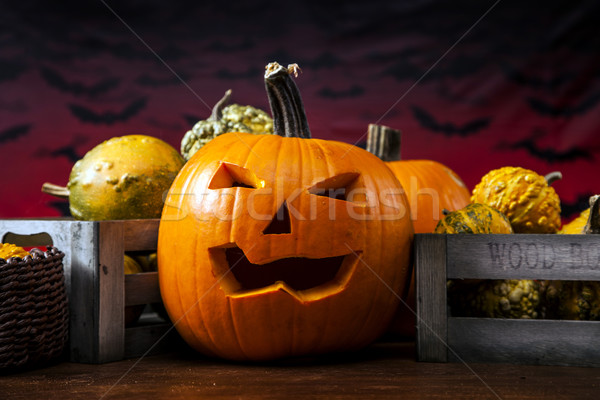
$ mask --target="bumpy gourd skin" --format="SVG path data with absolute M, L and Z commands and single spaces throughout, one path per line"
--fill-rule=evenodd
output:
M 196 123 L 191 130 L 187 131 L 182 140 L 181 145 L 181 153 L 185 160 L 189 160 L 192 156 L 206 144 L 216 137 L 224 133 L 231 132 L 242 132 L 251 133 L 251 129 L 240 123 L 228 123 L 227 121 L 219 120 L 201 120 Z
M 469 234 L 484 233 L 507 234 L 513 232 L 510 222 L 502 213 L 491 207 L 484 204 L 472 203 L 462 209 L 450 213 L 438 222 L 434 233 L 445 233 L 449 234 L 462 233 L 471 233 Z
M 181 145 L 181 153 L 187 161 L 202 147 L 216 137 L 224 133 L 233 132 L 242 132 L 258 134 L 273 134 L 273 121 L 266 112 L 257 108 L 250 106 L 243 106 L 236 104 L 232 104 L 220 110 L 221 118 L 214 119 L 214 117 L 199 121 L 195 124 L 191 130 L 187 131 L 182 140 Z
M 251 106 L 244 106 L 237 104 L 232 104 L 225 107 L 222 112 L 222 119 L 230 123 L 241 123 L 248 127 L 254 134 L 273 134 L 273 120 L 265 111 Z
M 149 218 L 160 218 L 163 206 L 163 195 L 169 188 L 176 175 L 184 164 L 184 160 L 174 148 L 160 139 L 143 135 L 128 135 L 109 139 L 93 148 L 73 166 L 68 183 L 70 210 L 73 217 L 79 220 L 140 219 Z
M 448 288 L 448 302 L 453 316 L 501 318 L 538 318 L 538 310 L 540 303 L 540 284 L 531 280 L 450 280 L 447 282 Z M 438 223 L 435 233 L 488 234 L 509 234 L 513 233 L 511 225 L 507 218 L 499 211 L 485 204 L 472 203 L 460 210 L 449 213 L 445 218 Z
M 554 189 L 548 185 L 544 177 L 531 170 L 518 167 L 505 167 L 493 170 L 486 174 L 473 190 L 471 201 L 486 204 L 497 209 L 506 215 L 510 221 L 515 233 L 556 233 L 560 227 L 560 200 Z
M 600 282 L 594 281 L 550 281 L 545 283 L 546 286 L 545 295 L 547 306 L 547 317 L 552 319 L 583 320 L 596 321 L 600 320 Z
M 584 233 L 583 230 L 589 218 L 590 208 L 582 211 L 579 216 L 578 216 L 570 222 L 564 225 L 558 233 L 561 234 L 580 234 Z
M 21 247 L 17 246 L 13 244 L 5 243 L 0 243 L 0 258 L 7 259 L 12 257 L 16 257 L 23 258 L 30 254 Z
M 491 280 L 489 281 L 480 281 L 470 285 L 464 282 L 460 283 L 453 281 L 448 281 L 448 297 L 453 316 L 500 318 L 516 318 L 535 319 L 539 317 L 540 295 L 540 285 L 537 281 L 529 280 Z

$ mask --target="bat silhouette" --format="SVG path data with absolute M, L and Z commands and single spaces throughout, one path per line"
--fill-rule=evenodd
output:
M 110 125 L 117 122 L 123 122 L 134 116 L 146 107 L 147 98 L 142 98 L 132 102 L 120 111 L 114 112 L 112 111 L 108 111 L 100 113 L 94 111 L 86 107 L 74 104 L 69 104 L 69 107 L 73 115 L 78 118 L 82 123 L 105 124 Z
M 24 65 L 12 61 L 4 60 L 0 60 L 0 82 L 5 81 L 13 80 L 19 77 L 26 69 Z
M 83 157 L 76 151 L 76 147 L 87 142 L 88 138 L 82 135 L 79 135 L 74 137 L 71 141 L 71 143 L 64 146 L 53 149 L 47 146 L 41 147 L 35 152 L 36 156 L 40 158 L 44 157 L 57 158 L 61 157 L 65 157 L 72 163 L 76 162 Z
M 537 158 L 548 162 L 548 163 L 576 161 L 582 159 L 593 160 L 593 154 L 583 149 L 574 147 L 564 151 L 559 151 L 549 148 L 540 148 L 536 143 L 535 139 L 537 135 L 512 143 L 501 143 L 498 148 L 510 150 L 526 150 L 528 153 Z
M 250 40 L 246 40 L 240 43 L 231 44 L 219 41 L 214 42 L 207 47 L 207 50 L 217 52 L 224 52 L 222 53 L 232 52 L 232 53 L 251 49 L 254 47 L 254 43 Z
M 15 140 L 29 133 L 31 125 L 27 124 L 20 125 L 16 125 L 8 128 L 0 132 L 0 143 L 3 143 Z
M 65 199 L 66 200 L 54 200 L 47 203 L 49 206 L 55 209 L 59 212 L 61 216 L 67 217 L 71 216 L 70 209 L 69 201 Z
M 446 136 L 458 136 L 465 137 L 477 133 L 488 126 L 490 124 L 491 118 L 487 117 L 473 120 L 462 125 L 457 125 L 449 122 L 441 123 L 436 120 L 433 116 L 424 110 L 416 106 L 412 106 L 413 114 L 417 120 L 423 127 L 435 132 L 443 133 Z
M 563 200 L 561 200 L 561 215 L 565 218 L 569 218 L 578 214 L 589 207 L 589 199 L 594 193 L 589 192 L 587 193 L 583 193 L 578 195 L 574 202 L 566 202 Z
M 49 68 L 42 68 L 40 72 L 43 79 L 51 86 L 61 91 L 71 93 L 77 95 L 86 95 L 92 97 L 102 94 L 110 90 L 119 85 L 121 79 L 115 78 L 108 79 L 89 85 L 85 85 L 80 82 L 70 82 L 57 72 Z
M 321 54 L 313 60 L 305 60 L 298 63 L 302 67 L 310 68 L 311 70 L 315 70 L 321 68 L 331 68 L 342 64 L 341 60 L 331 52 L 326 52 Z
M 156 78 L 146 74 L 144 74 L 140 76 L 134 81 L 138 84 L 142 86 L 155 88 L 165 86 L 179 84 L 182 82 L 177 76 L 173 76 L 166 78 Z M 187 81 L 187 76 L 179 74 L 179 76 L 183 81 Z
M 405 61 L 392 66 L 383 71 L 383 76 L 391 76 L 399 81 L 410 79 L 416 79 L 423 76 L 423 72 L 420 68 L 413 64 Z
M 318 94 L 323 97 L 334 99 L 349 97 L 356 97 L 361 95 L 365 92 L 364 88 L 357 85 L 354 85 L 346 90 L 336 91 L 330 88 L 324 88 L 319 91 Z
M 546 79 L 535 76 L 529 76 L 507 65 L 503 65 L 502 67 L 507 77 L 517 84 L 539 90 L 543 90 L 554 91 L 572 78 L 572 74 L 562 74 Z
M 217 78 L 222 79 L 245 79 L 254 78 L 261 75 L 261 71 L 257 68 L 253 67 L 249 67 L 246 71 L 238 72 L 233 72 L 229 70 L 225 69 L 220 69 L 216 74 Z
M 192 127 L 199 121 L 203 119 L 202 117 L 199 117 L 194 115 L 188 114 L 182 115 L 188 126 Z M 204 119 L 209 118 L 204 116 Z
M 531 108 L 539 114 L 554 117 L 570 117 L 587 112 L 590 109 L 596 106 L 600 100 L 600 92 L 591 95 L 576 105 L 570 106 L 562 104 L 560 105 L 552 105 L 540 99 L 529 97 L 527 100 Z

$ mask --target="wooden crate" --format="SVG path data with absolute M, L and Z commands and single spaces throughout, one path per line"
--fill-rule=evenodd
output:
M 454 235 L 420 234 L 415 236 L 415 262 L 417 305 L 417 357 L 418 361 L 441 362 L 494 362 L 541 365 L 591 366 L 600 368 L 600 346 L 596 345 L 600 337 L 600 321 L 580 321 L 528 319 L 464 318 L 450 316 L 447 306 L 446 280 L 451 279 L 523 279 L 600 281 L 600 235 L 553 235 L 531 234 L 496 235 Z
M 70 310 L 69 361 L 87 363 L 102 363 L 134 357 L 163 350 L 176 335 L 171 323 L 157 319 L 125 329 L 124 307 L 161 302 L 157 272 L 148 272 L 130 275 L 124 275 L 124 252 L 156 250 L 159 220 L 76 221 L 71 219 L 10 219 L 0 221 L 0 240 L 24 246 L 38 246 L 52 244 L 65 253 L 64 268 Z

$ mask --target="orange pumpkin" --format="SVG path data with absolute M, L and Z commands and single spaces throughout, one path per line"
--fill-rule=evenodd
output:
M 193 348 L 208 355 L 238 360 L 263 360 L 359 348 L 371 342 L 384 332 L 398 304 L 397 293 L 402 293 L 410 276 L 409 263 L 413 232 L 407 211 L 408 203 L 397 180 L 381 160 L 361 149 L 344 143 L 312 139 L 297 88 L 289 75 L 294 70 L 270 63 L 264 76 L 274 119 L 274 135 L 227 133 L 217 137 L 195 154 L 180 172 L 168 193 L 159 228 L 158 265 L 161 293 L 166 309 L 180 335 Z
M 407 194 L 411 210 L 411 219 L 416 233 L 433 233 L 439 221 L 444 218 L 443 210 L 454 211 L 462 209 L 470 203 L 471 194 L 463 181 L 456 173 L 446 166 L 436 161 L 423 159 L 415 160 L 399 160 L 400 152 L 400 131 L 392 129 L 388 127 L 371 124 L 368 132 L 367 150 L 382 159 L 398 178 Z
M 411 218 L 415 233 L 433 233 L 439 221 L 444 218 L 443 210 L 453 211 L 460 210 L 469 204 L 471 194 L 462 180 L 456 173 L 446 166 L 433 160 L 400 160 L 400 138 L 401 132 L 385 126 L 370 124 L 368 130 L 367 150 L 382 159 L 398 179 L 406 192 L 411 211 Z M 403 305 L 398 308 L 398 314 L 394 319 L 389 331 L 395 335 L 405 337 L 415 337 L 415 309 L 416 308 L 414 273 L 411 277 L 410 288 Z

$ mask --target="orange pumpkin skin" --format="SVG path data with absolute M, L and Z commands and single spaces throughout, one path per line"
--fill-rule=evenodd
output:
M 158 243 L 158 265 L 161 294 L 166 308 L 179 333 L 190 346 L 208 355 L 237 360 L 261 360 L 354 349 L 370 343 L 385 331 L 398 305 L 398 296 L 407 286 L 410 275 L 409 263 L 413 232 L 408 213 L 408 202 L 396 178 L 380 159 L 361 149 L 344 143 L 314 139 L 235 133 L 226 133 L 214 139 L 191 158 L 176 178 L 167 196 L 160 224 Z M 240 275 L 247 263 L 228 260 L 230 249 L 238 247 L 253 264 L 261 264 L 272 272 L 275 268 L 265 264 L 273 261 L 306 258 L 292 267 L 309 281 L 289 283 L 295 279 L 291 272 L 270 284 L 257 265 L 254 272 L 244 274 L 257 280 L 252 287 Z M 329 257 L 343 259 L 340 271 L 325 279 L 311 266 L 315 261 Z M 269 226 L 285 200 L 289 217 L 289 227 L 270 233 Z M 316 195 L 315 186 L 323 188 L 346 188 L 346 200 Z M 243 181 L 245 187 L 231 187 L 233 181 Z
M 405 160 L 388 162 L 388 166 L 399 180 L 406 191 L 411 210 L 411 219 L 413 223 L 415 233 L 433 233 L 439 221 L 444 218 L 443 210 L 454 211 L 462 209 L 470 203 L 471 193 L 459 176 L 447 166 L 432 160 Z

